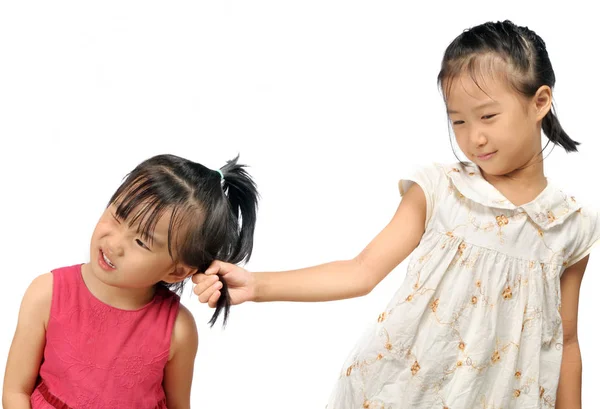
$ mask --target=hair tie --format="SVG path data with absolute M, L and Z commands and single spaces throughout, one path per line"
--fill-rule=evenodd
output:
M 224 178 L 224 176 L 221 170 L 216 170 L 216 172 L 218 172 L 221 178 L 222 181 Z

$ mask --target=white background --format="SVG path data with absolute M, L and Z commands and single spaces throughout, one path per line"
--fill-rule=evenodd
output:
M 555 7 L 546 2 L 431 2 L 305 0 L 300 2 L 223 0 L 179 2 L 134 1 L 10 1 L 0 5 L 0 254 L 3 282 L 1 302 L 0 367 L 5 363 L 22 295 L 32 278 L 53 268 L 86 261 L 90 237 L 96 221 L 123 176 L 139 162 L 157 153 L 175 153 L 216 168 L 240 152 L 242 162 L 249 164 L 262 194 L 253 260 L 247 267 L 256 270 L 290 269 L 355 256 L 389 220 L 398 204 L 397 180 L 418 164 L 454 160 L 448 137 L 444 106 L 435 82 L 444 49 L 463 29 L 490 20 L 508 19 L 536 30 L 545 40 L 557 75 L 556 99 L 559 117 L 570 136 L 582 143 L 581 153 L 567 155 L 557 147 L 547 161 L 547 176 L 581 198 L 600 206 L 597 182 L 599 68 L 597 14 L 571 1 Z M 192 407 L 320 408 L 325 404 L 344 359 L 367 324 L 379 314 L 404 278 L 405 262 L 365 298 L 331 303 L 309 304 L 280 303 L 244 305 L 234 308 L 226 331 L 205 325 L 213 312 L 185 292 L 183 302 L 193 311 L 199 327 L 200 347 L 196 363 Z M 600 283 L 600 257 L 592 257 L 580 296 L 580 337 L 584 366 L 584 406 L 597 404 L 595 387 L 600 384 L 597 293 Z

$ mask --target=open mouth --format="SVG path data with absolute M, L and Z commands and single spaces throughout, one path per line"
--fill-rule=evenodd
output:
M 101 265 L 104 269 L 116 269 L 116 267 L 112 262 L 106 255 L 102 250 L 100 250 L 99 259 L 99 261 Z

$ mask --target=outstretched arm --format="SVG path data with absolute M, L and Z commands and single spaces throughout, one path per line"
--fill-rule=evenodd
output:
M 367 294 L 415 249 L 419 243 L 425 230 L 426 208 L 426 199 L 422 188 L 414 183 L 405 194 L 393 218 L 383 230 L 374 238 L 360 254 L 351 260 L 337 261 L 307 268 L 283 272 L 272 272 L 250 273 L 241 268 L 228 263 L 216 262 L 203 274 L 196 275 L 193 280 L 196 284 L 194 291 L 199 297 L 200 301 L 214 307 L 220 295 L 221 286 L 216 275 L 221 275 L 228 285 L 233 305 L 248 301 L 326 301 L 357 297 Z

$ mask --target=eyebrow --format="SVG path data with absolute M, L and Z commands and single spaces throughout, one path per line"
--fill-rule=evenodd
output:
M 488 107 L 500 105 L 497 101 L 487 101 L 489 102 L 485 102 L 477 106 L 472 110 L 477 111 L 478 111 Z M 449 109 L 447 109 L 447 113 L 450 114 L 457 114 L 461 112 L 455 110 Z
M 147 234 L 153 245 L 155 245 L 159 247 L 164 247 L 164 242 L 161 240 L 157 239 L 155 235 L 151 232 L 148 232 Z

